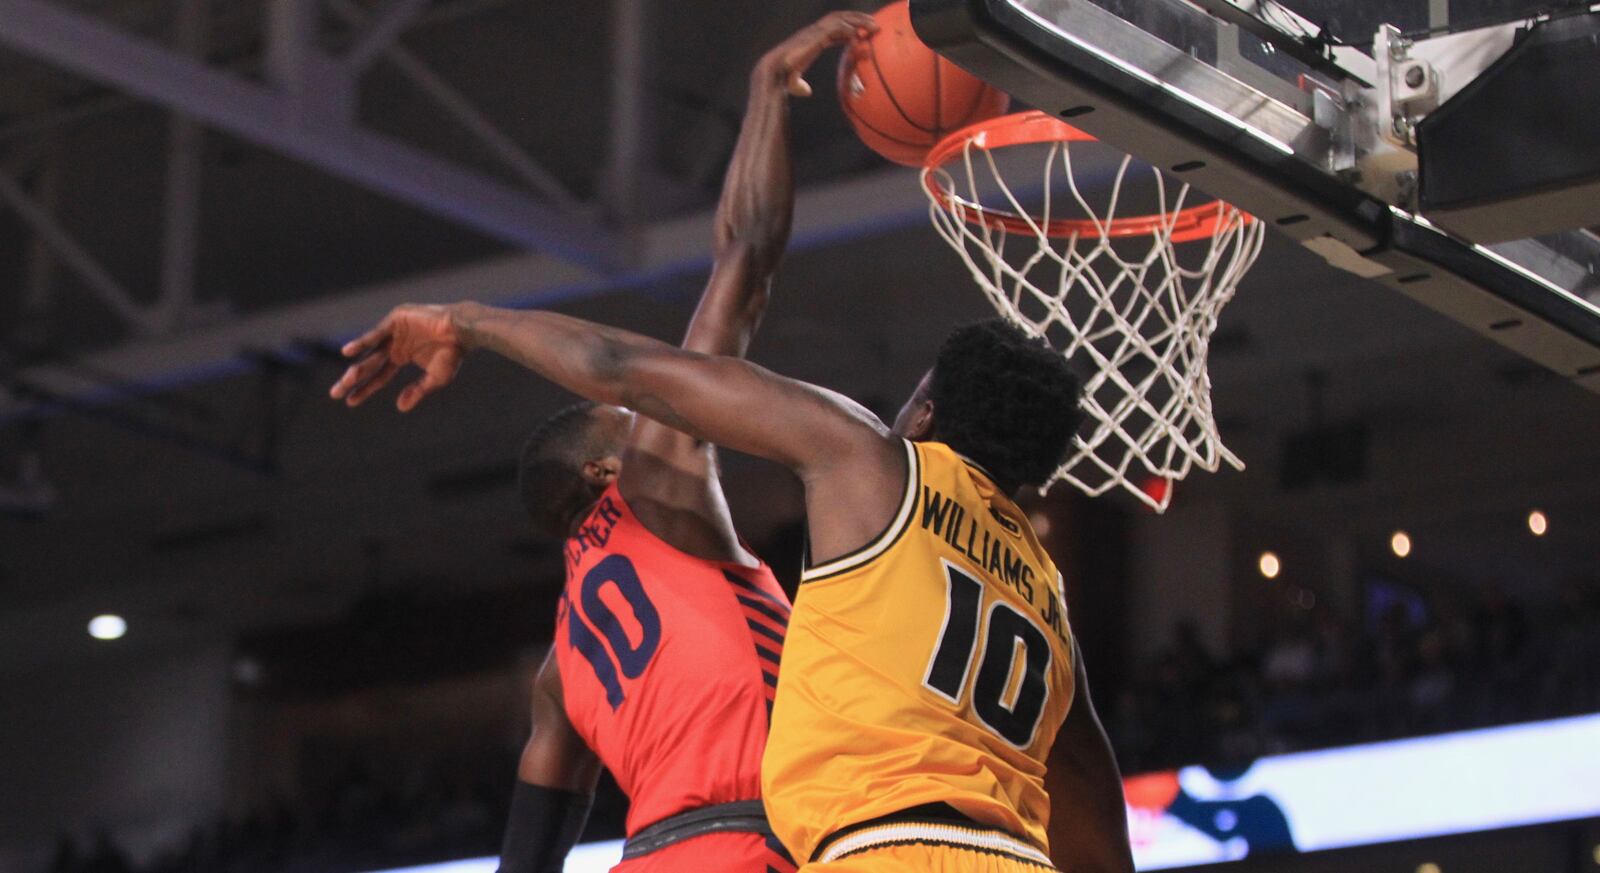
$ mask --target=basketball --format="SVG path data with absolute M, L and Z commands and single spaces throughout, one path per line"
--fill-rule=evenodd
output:
M 864 144 L 885 158 L 906 166 L 921 166 L 926 153 L 952 131 L 1005 113 L 1009 103 L 1008 95 L 992 87 L 936 54 L 917 37 L 910 22 L 907 0 L 899 0 L 880 9 L 874 16 L 881 29 L 870 39 L 848 48 L 842 57 L 838 78 L 838 91 L 842 107 Z

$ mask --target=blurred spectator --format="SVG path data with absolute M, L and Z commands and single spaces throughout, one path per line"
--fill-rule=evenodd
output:
M 1109 708 L 1109 731 L 1126 773 L 1199 763 L 1231 764 L 1260 755 L 1600 711 L 1600 589 L 1570 581 L 1537 622 L 1497 584 L 1485 586 L 1475 603 L 1442 596 L 1436 604 L 1386 583 L 1374 600 L 1367 624 L 1345 619 L 1327 608 L 1280 623 L 1260 652 L 1238 651 L 1215 656 L 1199 644 L 1191 623 L 1180 622 L 1172 645 L 1135 669 L 1130 686 L 1119 691 Z
M 1131 774 L 1195 763 L 1240 766 L 1261 755 L 1600 710 L 1600 590 L 1573 580 L 1542 610 L 1532 611 L 1508 597 L 1499 586 L 1486 586 L 1477 603 L 1442 597 L 1436 604 L 1390 590 L 1377 599 L 1367 623 L 1350 620 L 1323 606 L 1281 621 L 1261 651 L 1212 652 L 1190 620 L 1175 624 L 1170 645 L 1134 669 L 1129 685 L 1111 691 L 1104 715 L 1124 772 Z M 389 868 L 496 853 L 520 746 L 491 736 L 470 761 L 410 758 L 397 762 L 318 756 L 317 771 L 342 774 L 310 797 L 271 800 L 260 813 L 196 828 L 188 840 L 164 850 L 136 873 L 321 873 Z M 100 834 L 85 857 L 71 840 L 62 839 L 47 873 L 134 873 L 135 869 L 107 835 Z M 623 809 L 618 794 L 597 806 L 592 834 L 619 836 Z
M 1528 630 L 1526 618 L 1523 609 L 1508 598 L 1498 584 L 1491 583 L 1485 587 L 1484 594 L 1474 619 L 1477 632 L 1477 652 L 1479 663 L 1492 669 L 1499 669 L 1515 663 L 1527 642 Z
M 1275 691 L 1301 689 L 1310 685 L 1315 673 L 1316 661 L 1315 642 L 1300 628 L 1282 630 L 1262 661 L 1262 673 L 1267 687 Z
M 1417 672 L 1411 681 L 1409 705 L 1412 715 L 1410 729 L 1424 732 L 1444 729 L 1449 725 L 1448 707 L 1455 690 L 1456 674 L 1447 660 L 1444 632 L 1437 628 L 1429 628 L 1419 638 L 1417 649 Z

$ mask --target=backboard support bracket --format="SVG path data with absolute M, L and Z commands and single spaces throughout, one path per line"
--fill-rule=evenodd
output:
M 1060 117 L 1109 144 L 1176 174 L 1199 189 L 1237 205 L 1326 258 L 1333 266 L 1386 285 L 1590 389 L 1600 393 L 1600 308 L 1542 274 L 1483 247 L 1455 238 L 1407 209 L 1397 208 L 1361 188 L 1337 171 L 1340 132 L 1090 2 L 1049 0 L 911 0 L 912 23 L 923 40 L 949 59 L 1024 101 Z
M 1195 5 L 1212 15 L 1254 36 L 1309 68 L 1339 81 L 1353 81 L 1363 87 L 1372 87 L 1373 61 L 1359 51 L 1327 39 L 1321 28 L 1281 4 L 1265 0 L 1189 0 Z M 1268 7 L 1282 22 L 1276 25 L 1266 19 Z M 1298 35 L 1285 30 L 1285 26 L 1297 29 Z

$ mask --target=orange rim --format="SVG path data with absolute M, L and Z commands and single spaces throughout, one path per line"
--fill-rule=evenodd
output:
M 924 187 L 944 208 L 951 209 L 956 200 L 968 221 L 1019 234 L 1030 234 L 1040 230 L 1051 238 L 1121 238 L 1157 235 L 1171 227 L 1171 242 L 1182 243 L 1213 237 L 1224 223 L 1240 220 L 1248 224 L 1256 219 L 1220 199 L 1171 214 L 1155 214 L 1098 222 L 1087 219 L 1054 219 L 1045 223 L 1036 216 L 1031 220 L 1010 211 L 970 203 L 941 186 L 936 171 L 963 155 L 969 143 L 979 149 L 990 151 L 1019 146 L 1057 142 L 1096 142 L 1094 137 L 1042 111 L 1036 110 L 997 117 L 957 130 L 938 143 L 925 157 Z

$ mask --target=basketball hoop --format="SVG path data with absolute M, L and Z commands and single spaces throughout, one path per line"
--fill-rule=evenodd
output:
M 1120 486 L 1160 512 L 1169 504 L 1173 488 L 1162 489 L 1158 499 L 1139 486 L 1150 475 L 1178 481 L 1196 467 L 1215 473 L 1223 462 L 1242 470 L 1244 464 L 1221 443 L 1212 409 L 1206 357 L 1218 315 L 1260 253 L 1266 226 L 1222 200 L 1185 207 L 1192 189 L 1184 183 L 1170 185 L 1166 173 L 1122 155 L 1108 181 L 1094 180 L 1094 189 L 1107 191 L 1103 203 L 1091 204 L 1075 174 L 1094 164 L 1080 153 L 1094 138 L 1040 111 L 1009 115 L 972 125 L 947 137 L 928 154 L 922 176 L 935 229 L 959 255 L 996 309 L 1073 360 L 1084 354 L 1095 369 L 1085 382 L 1082 406 L 1092 428 L 1075 438 L 1072 452 L 1048 484 L 1064 479 L 1093 497 Z M 1037 195 L 1040 206 L 1030 210 L 1005 179 L 996 151 L 1034 145 L 1046 151 L 1042 192 L 1022 189 L 1021 196 Z M 1140 185 L 1156 205 L 1147 215 L 1117 217 L 1119 202 Z M 1069 196 L 1051 190 L 1059 176 Z

